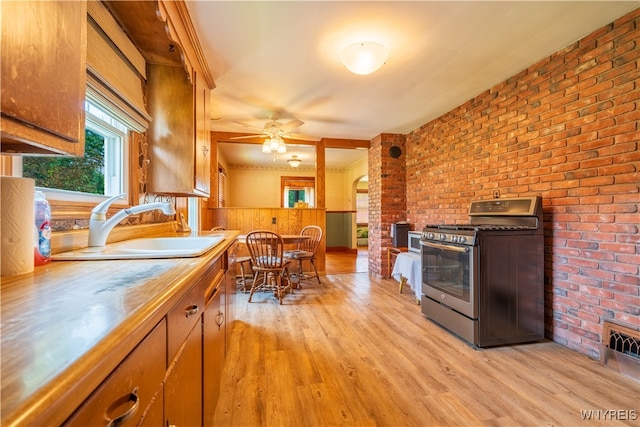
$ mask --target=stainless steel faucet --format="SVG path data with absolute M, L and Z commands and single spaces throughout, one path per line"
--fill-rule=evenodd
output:
M 88 247 L 100 247 L 105 246 L 107 238 L 113 228 L 124 219 L 129 216 L 156 209 L 160 209 L 166 215 L 175 215 L 176 212 L 174 206 L 168 202 L 158 202 L 134 206 L 130 208 L 119 211 L 108 220 L 106 218 L 106 214 L 110 205 L 116 200 L 124 196 L 124 193 L 108 199 L 98 205 L 92 210 L 89 226 L 89 238 Z

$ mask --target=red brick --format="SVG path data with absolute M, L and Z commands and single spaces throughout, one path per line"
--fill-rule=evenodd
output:
M 593 78 L 613 68 L 612 62 L 608 61 L 597 65 L 596 65 L 587 70 L 580 73 L 579 78 L 580 80 Z
M 638 190 L 638 183 L 631 183 L 629 184 L 614 184 L 601 189 L 601 194 L 631 194 L 635 196 L 629 197 L 627 202 L 637 201 L 640 197 L 637 196 Z M 615 198 L 614 200 L 618 203 L 625 201 L 621 198 Z M 612 177 L 615 179 L 616 177 Z
M 610 136 L 632 132 L 637 130 L 637 122 L 632 122 L 630 123 L 625 123 L 614 126 L 610 126 L 602 129 L 598 131 L 598 138 L 604 138 Z
M 624 295 L 640 296 L 640 286 L 625 284 L 617 282 L 607 282 L 603 284 L 603 287 L 610 289 L 614 292 L 619 294 Z
M 590 159 L 580 162 L 581 167 L 586 169 L 593 168 L 598 168 L 598 174 L 601 175 L 599 172 L 601 168 L 611 165 L 613 163 L 613 159 L 610 157 L 598 157 L 596 158 Z
M 596 186 L 600 187 L 607 186 L 613 184 L 613 177 L 606 176 L 604 177 L 600 176 L 598 177 L 581 179 L 579 185 L 585 187 L 592 186 Z
M 567 194 L 569 196 L 576 197 L 581 197 L 595 195 L 599 194 L 599 189 L 595 187 L 589 187 L 591 188 L 584 187 L 582 188 L 575 188 L 568 191 Z
M 633 328 L 638 329 L 640 328 L 640 316 L 637 314 L 631 314 L 616 312 L 615 315 L 615 320 L 619 323 L 629 325 Z
M 616 124 L 633 123 L 637 125 L 640 121 L 640 110 L 633 110 L 634 106 L 631 104 L 626 104 L 622 106 L 621 105 L 620 109 L 627 109 L 630 111 L 626 114 L 625 111 L 620 111 L 615 118 Z M 640 92 L 639 95 L 640 98 Z
M 613 254 L 600 251 L 590 251 L 586 250 L 581 252 L 581 256 L 589 259 L 600 260 L 613 261 L 615 260 L 615 256 Z

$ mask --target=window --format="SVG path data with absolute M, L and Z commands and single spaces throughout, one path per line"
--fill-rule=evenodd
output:
M 356 223 L 364 225 L 368 224 L 368 189 L 357 189 L 356 196 Z
M 56 199 L 58 195 L 71 192 L 89 195 L 100 195 L 113 196 L 124 192 L 127 187 L 127 133 L 127 127 L 104 110 L 88 100 L 85 104 L 86 115 L 85 140 L 85 157 L 53 157 L 23 156 L 22 167 L 22 176 L 35 179 L 37 187 L 44 187 L 47 191 L 49 197 Z
M 281 183 L 282 207 L 287 207 L 289 208 L 296 207 L 296 202 L 300 202 L 307 203 L 309 207 L 313 208 L 315 204 L 315 177 L 282 177 L 281 179 Z

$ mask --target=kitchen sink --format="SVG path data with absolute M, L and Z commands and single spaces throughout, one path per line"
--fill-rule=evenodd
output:
M 217 236 L 139 238 L 110 244 L 103 247 L 89 247 L 52 255 L 52 260 L 99 260 L 134 259 L 179 258 L 200 256 L 208 251 L 224 240 L 224 236 Z

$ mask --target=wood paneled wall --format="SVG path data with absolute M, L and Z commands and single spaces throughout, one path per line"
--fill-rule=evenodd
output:
M 312 208 L 297 209 L 293 208 L 212 208 L 203 210 L 202 221 L 203 230 L 218 226 L 229 230 L 239 230 L 242 235 L 254 230 L 268 230 L 283 234 L 299 234 L 303 227 L 310 225 L 320 226 L 323 230 L 323 238 L 318 249 L 316 264 L 318 271 L 325 272 L 326 234 L 326 209 Z

